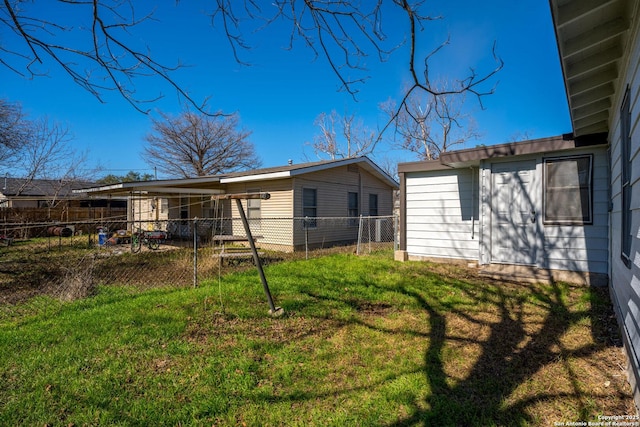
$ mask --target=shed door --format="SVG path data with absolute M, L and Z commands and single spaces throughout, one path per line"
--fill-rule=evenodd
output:
M 522 161 L 500 164 L 493 164 L 492 169 L 492 195 L 491 200 L 492 210 L 492 231 L 491 248 L 492 262 L 500 263 L 532 265 L 536 263 L 538 242 L 537 233 L 537 208 L 539 204 L 537 195 L 540 191 L 540 184 L 536 177 L 536 166 L 535 161 Z

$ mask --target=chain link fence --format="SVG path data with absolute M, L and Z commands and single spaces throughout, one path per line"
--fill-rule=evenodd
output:
M 12 224 L 4 227 L 0 235 L 0 316 L 12 316 L 24 311 L 35 312 L 48 309 L 52 298 L 63 301 L 78 299 L 92 295 L 99 286 L 115 285 L 142 289 L 154 287 L 179 287 L 196 286 L 204 280 L 216 278 L 235 270 L 255 268 L 248 236 L 241 218 L 175 220 L 147 222 L 138 221 L 130 222 L 115 217 L 71 224 L 49 223 Z M 397 217 L 314 218 L 273 218 L 247 219 L 249 230 L 262 263 L 267 264 L 284 260 L 316 257 L 335 252 L 346 252 L 365 255 L 375 251 L 388 250 L 390 255 L 397 245 L 398 226 Z

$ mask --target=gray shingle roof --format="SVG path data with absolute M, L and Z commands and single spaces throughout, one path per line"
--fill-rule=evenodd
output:
M 29 180 L 22 178 L 0 177 L 0 193 L 8 197 L 24 196 L 37 197 L 41 196 L 44 197 L 50 196 L 65 197 L 78 197 L 78 194 L 73 194 L 71 190 L 83 188 L 96 184 L 86 181 L 67 181 L 39 179 Z

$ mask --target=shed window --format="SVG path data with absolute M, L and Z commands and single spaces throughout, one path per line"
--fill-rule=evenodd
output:
M 310 188 L 303 188 L 303 216 L 305 219 L 304 226 L 307 228 L 315 228 L 317 225 L 317 190 Z
M 544 160 L 545 183 L 544 212 L 544 224 L 591 224 L 593 220 L 592 181 L 592 155 L 549 159 Z

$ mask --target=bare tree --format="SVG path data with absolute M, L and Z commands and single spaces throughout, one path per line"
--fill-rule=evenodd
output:
M 431 83 L 429 65 L 431 59 L 449 40 L 424 57 L 418 54 L 417 41 L 429 22 L 441 18 L 424 12 L 427 2 L 402 0 L 364 2 L 352 0 L 276 0 L 266 3 L 249 0 L 214 0 L 210 12 L 212 26 L 221 26 L 237 61 L 245 63 L 240 51 L 252 48 L 245 35 L 283 24 L 290 25 L 288 40 L 290 48 L 298 40 L 318 56 L 324 57 L 329 67 L 337 77 L 342 89 L 355 96 L 361 83 L 367 80 L 369 71 L 366 66 L 372 56 L 383 62 L 402 45 L 409 45 L 400 52 L 408 55 L 406 61 L 411 82 L 405 95 L 398 104 L 397 115 L 410 96 L 417 92 L 425 92 L 432 95 L 470 92 L 480 99 L 494 90 L 486 84 L 502 67 L 502 61 L 496 58 L 496 68 L 480 74 L 473 69 L 450 87 L 437 89 Z M 7 28 L 14 38 L 0 45 L 0 64 L 28 77 L 44 74 L 50 62 L 63 69 L 78 84 L 100 99 L 106 91 L 116 91 L 136 108 L 143 111 L 144 102 L 155 100 L 162 95 L 142 96 L 136 92 L 136 79 L 155 76 L 204 113 L 202 105 L 198 105 L 173 77 L 173 72 L 181 65 L 170 66 L 157 62 L 147 46 L 140 46 L 136 30 L 142 23 L 153 24 L 152 10 L 139 11 L 147 4 L 130 0 L 89 0 L 85 1 L 49 0 L 46 9 L 41 1 L 4 0 L 0 5 L 0 25 Z M 404 26 L 398 26 L 396 20 L 382 18 L 392 15 L 404 17 Z M 160 23 L 169 27 L 169 21 Z
M 151 166 L 171 176 L 186 177 L 203 176 L 258 167 L 261 163 L 255 152 L 253 144 L 247 140 L 251 132 L 238 129 L 239 119 L 238 114 L 226 115 L 219 114 L 215 115 L 192 112 L 187 110 L 178 116 L 174 117 L 161 113 L 161 119 L 152 119 L 153 132 L 146 136 L 147 145 L 144 149 L 144 160 Z
M 313 148 L 314 153 L 320 158 L 327 156 L 331 159 L 342 158 L 351 158 L 371 154 L 373 150 L 377 136 L 376 132 L 365 127 L 362 121 L 353 114 L 341 116 L 333 109 L 330 114 L 322 113 L 316 117 L 314 124 L 319 127 L 320 133 L 315 136 L 313 142 L 307 144 Z
M 32 121 L 28 121 L 29 135 L 23 146 L 19 147 L 13 157 L 12 162 L 18 165 L 14 172 L 23 178 L 21 188 L 17 190 L 18 194 L 38 179 L 48 180 L 48 188 L 51 193 L 48 202 L 50 206 L 55 206 L 58 201 L 59 193 L 65 189 L 71 181 L 88 181 L 85 165 L 87 153 L 78 153 L 70 146 L 73 136 L 67 127 L 59 123 L 50 121 L 45 117 Z
M 438 158 L 440 154 L 465 143 L 479 138 L 479 134 L 475 120 L 463 110 L 464 94 L 443 94 L 432 96 L 414 96 L 407 99 L 399 110 L 394 101 L 390 100 L 380 105 L 381 109 L 385 112 L 394 120 L 396 137 L 396 141 L 394 145 L 398 148 L 412 152 L 421 160 L 432 160 Z
M 4 99 L 0 99 L 0 161 L 4 161 L 14 156 L 18 149 L 24 146 L 28 140 L 29 136 L 29 127 L 21 108 L 19 104 L 12 103 Z

